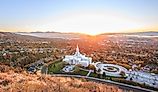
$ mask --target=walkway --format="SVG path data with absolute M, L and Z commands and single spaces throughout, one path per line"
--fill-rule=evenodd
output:
M 92 70 L 89 70 L 88 74 L 86 75 L 87 77 L 91 74 Z

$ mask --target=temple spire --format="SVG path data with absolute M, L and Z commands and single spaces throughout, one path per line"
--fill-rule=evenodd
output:
M 79 48 L 77 44 L 76 52 L 79 52 Z
M 78 44 L 76 50 L 75 55 L 78 56 L 80 55 Z

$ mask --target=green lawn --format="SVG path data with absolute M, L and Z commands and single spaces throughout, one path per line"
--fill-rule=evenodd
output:
M 48 69 L 48 73 L 63 73 L 61 71 L 64 67 L 64 62 L 56 62 L 54 63 L 50 65 L 49 65 Z
M 85 76 L 88 74 L 88 71 L 80 70 L 78 66 L 76 66 L 74 72 L 72 74 Z
M 64 62 L 60 61 L 58 62 L 56 62 L 50 65 L 49 65 L 48 69 L 48 73 L 52 74 L 50 73 L 59 74 L 59 73 L 62 74 L 65 72 L 62 72 L 62 70 L 65 66 Z M 85 76 L 89 73 L 87 71 L 81 70 L 80 70 L 78 66 L 75 66 L 74 72 L 70 73 L 66 73 L 64 74 L 69 74 L 80 75 Z
M 101 78 L 103 79 L 110 80 L 113 78 L 124 79 L 127 77 L 119 77 L 111 76 L 105 75 L 107 76 L 100 75 L 100 77 L 99 76 L 99 75 L 93 72 L 88 76 L 90 77 Z
M 48 73 L 49 73 L 52 74 L 50 73 L 58 74 L 62 74 L 65 72 L 62 72 L 62 69 L 66 66 L 64 62 L 60 61 L 56 61 L 58 62 L 55 62 L 52 64 L 48 66 Z M 66 74 L 70 74 L 79 75 L 86 76 L 88 73 L 88 71 L 80 70 L 81 69 L 77 66 L 75 66 L 74 72 L 70 73 L 64 73 Z M 106 76 L 108 75 L 104 76 L 100 75 L 102 76 L 100 76 L 97 74 L 93 72 L 88 76 L 91 77 L 100 78 L 107 79 L 116 78 L 112 76 Z
M 91 72 L 89 76 L 89 77 L 93 77 L 97 78 L 98 76 L 96 73 L 92 72 Z

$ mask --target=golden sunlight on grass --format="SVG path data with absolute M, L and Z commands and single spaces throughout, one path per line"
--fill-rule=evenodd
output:
M 80 79 L 64 77 L 54 77 L 42 75 L 29 74 L 25 72 L 17 73 L 16 74 L 13 70 L 6 66 L 2 65 L 0 65 L 1 69 L 5 70 L 2 72 L 0 72 L 0 92 L 105 92 L 123 92 L 123 90 L 116 86 L 99 83 L 91 82 L 93 81 L 88 81 L 84 79 Z

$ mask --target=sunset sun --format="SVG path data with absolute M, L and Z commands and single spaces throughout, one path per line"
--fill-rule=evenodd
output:
M 96 35 L 102 33 L 116 33 L 121 32 L 127 30 L 133 29 L 137 29 L 142 27 L 145 25 L 140 25 L 139 22 L 120 16 L 122 15 L 116 14 L 111 14 L 104 12 L 88 12 L 84 13 L 80 12 L 82 13 L 76 13 L 68 14 L 63 16 L 59 16 L 52 24 L 55 31 L 64 32 L 74 32 L 83 33 L 91 35 Z

